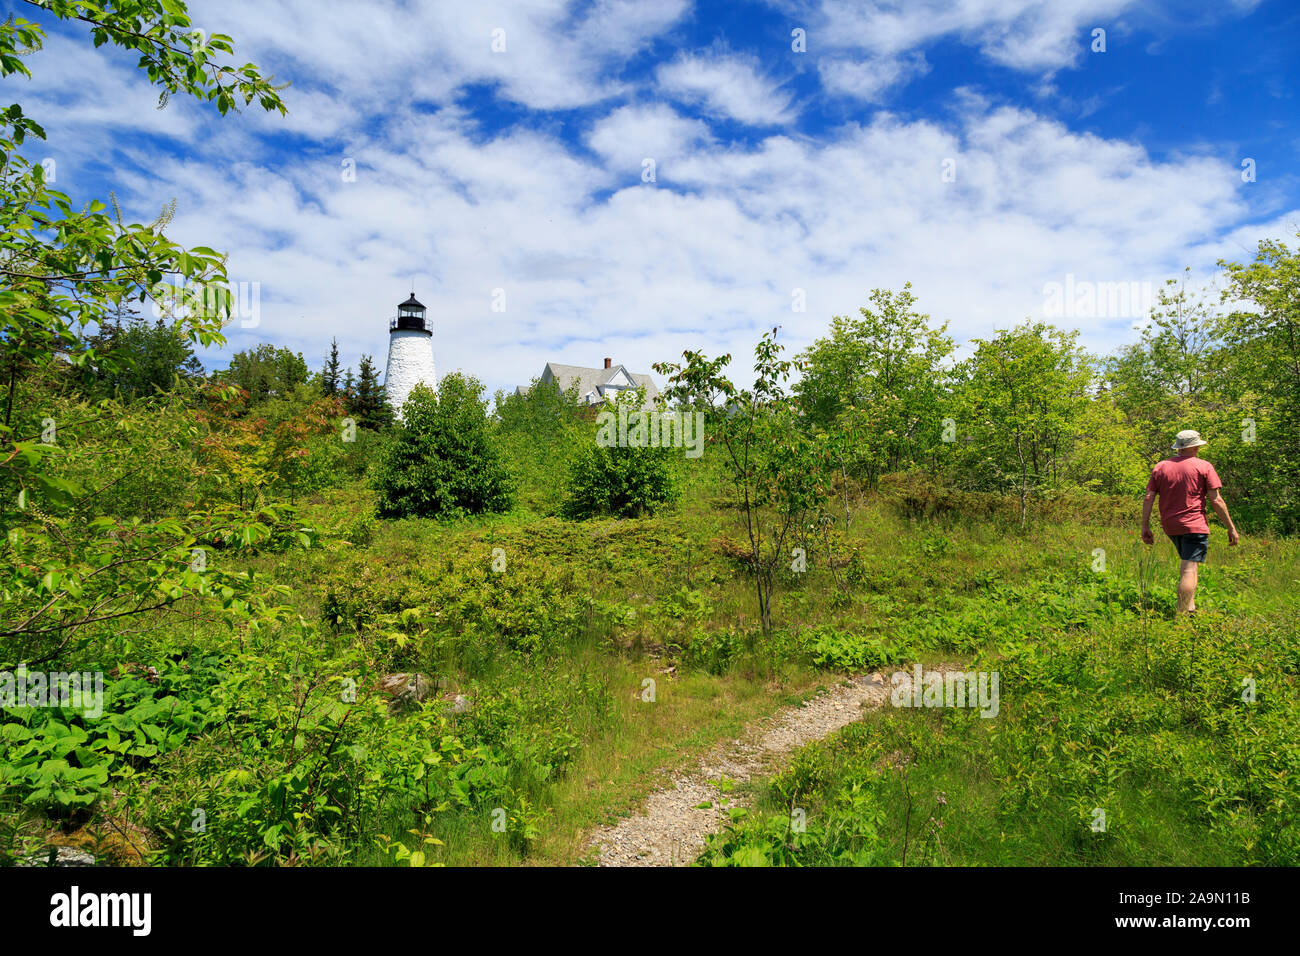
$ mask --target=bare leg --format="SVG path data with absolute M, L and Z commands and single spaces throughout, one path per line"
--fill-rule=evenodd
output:
M 1178 613 L 1184 613 L 1195 611 L 1195 594 L 1198 582 L 1198 562 L 1185 560 L 1180 562 L 1180 577 L 1178 589 Z

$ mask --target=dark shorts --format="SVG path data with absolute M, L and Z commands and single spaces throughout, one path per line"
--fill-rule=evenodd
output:
M 1209 535 L 1205 533 L 1186 533 L 1178 535 L 1168 535 L 1175 546 L 1181 560 L 1202 563 L 1206 560 L 1208 549 Z

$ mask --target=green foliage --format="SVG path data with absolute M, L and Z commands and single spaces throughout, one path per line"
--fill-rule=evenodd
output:
M 166 325 L 160 317 L 152 326 L 137 315 L 134 310 L 118 310 L 127 312 L 127 321 L 123 323 L 121 313 L 111 323 L 88 338 L 90 349 L 110 359 L 103 367 L 87 366 L 83 388 L 88 394 L 121 395 L 128 398 L 147 397 L 171 391 L 178 382 L 194 382 L 202 379 L 205 374 L 180 324 Z
M 715 630 L 697 631 L 683 649 L 682 660 L 687 666 L 696 667 L 715 675 L 725 674 L 733 662 L 739 658 L 753 643 L 752 637 L 741 633 L 734 628 L 724 628 Z
M 287 397 L 308 381 L 307 365 L 301 354 L 263 342 L 253 349 L 235 353 L 232 357 L 228 368 L 219 375 L 221 379 L 240 388 L 248 393 L 250 404 L 257 405 L 269 399 Z
M 206 345 L 223 342 L 220 329 L 231 308 L 223 255 L 207 247 L 182 248 L 161 233 L 169 210 L 151 225 L 126 224 L 97 200 L 75 213 L 68 196 L 47 187 L 43 170 L 18 152 L 29 137 L 44 139 L 42 128 L 15 103 L 0 114 L 0 277 L 0 333 L 6 389 L 4 416 L 0 429 L 0 517 L 4 602 L 0 631 L 6 661 L 50 660 L 90 641 L 107 628 L 190 597 L 214 598 L 233 613 L 268 614 L 250 582 L 223 570 L 207 575 L 191 570 L 191 549 L 221 533 L 252 539 L 258 525 L 204 512 L 148 522 L 102 515 L 83 523 L 90 488 L 51 473 L 48 462 L 60 450 L 39 431 L 18 430 L 39 416 L 36 409 L 16 408 L 20 382 L 90 365 L 110 377 L 129 365 L 125 355 L 100 355 L 79 333 L 89 328 L 104 329 L 131 300 L 153 299 L 164 317 L 185 316 L 169 331 L 181 341 Z M 284 112 L 277 90 L 252 65 L 224 66 L 216 55 L 233 53 L 229 37 L 192 30 L 184 5 L 176 0 L 144 0 L 124 8 L 70 0 L 48 0 L 42 7 L 56 17 L 88 24 L 95 46 L 108 42 L 140 53 L 140 65 L 165 96 L 177 92 L 214 102 L 223 114 L 240 99 Z M 40 48 L 44 35 L 38 24 L 12 17 L 0 26 L 0 75 L 31 75 L 19 51 Z
M 207 692 L 221 673 L 222 660 L 216 658 L 197 658 L 184 662 L 164 662 L 162 668 L 137 666 L 132 669 L 139 673 L 103 681 L 102 713 L 68 707 L 0 707 L 0 785 L 25 803 L 59 817 L 91 806 L 110 790 L 146 770 L 158 756 L 175 750 L 213 723 Z
M 379 383 L 379 374 L 370 355 L 363 355 L 359 362 L 359 370 L 355 385 L 349 384 L 346 391 L 346 402 L 349 414 L 355 418 L 360 426 L 370 429 L 383 428 L 392 422 L 393 418 L 392 410 L 387 401 L 385 390 Z
M 334 628 L 355 630 L 365 637 L 382 641 L 393 667 L 424 661 L 434 664 L 452 663 L 482 664 L 507 651 L 551 654 L 582 634 L 587 617 L 587 602 L 574 576 L 543 563 L 516 560 L 500 572 L 493 570 L 486 549 L 482 562 L 450 563 L 408 568 L 406 573 L 396 577 L 370 563 L 342 563 L 321 581 L 323 619 Z
M 1249 306 L 1223 315 L 1218 329 L 1231 350 L 1224 358 L 1226 390 L 1234 400 L 1233 415 L 1222 431 L 1232 465 L 1224 482 L 1241 488 L 1246 514 L 1253 524 L 1292 534 L 1300 530 L 1300 412 L 1300 252 L 1272 239 L 1260 241 L 1254 261 L 1248 264 L 1220 262 L 1229 279 L 1223 300 Z
M 561 511 L 567 517 L 581 519 L 604 516 L 637 517 L 654 513 L 680 496 L 680 485 L 677 479 L 677 458 L 683 454 L 681 449 L 653 447 L 622 446 L 618 444 L 619 415 L 626 416 L 628 432 L 636 428 L 640 415 L 649 423 L 650 412 L 641 410 L 641 390 L 630 390 L 617 398 L 613 408 L 600 412 L 594 434 L 576 444 L 569 462 L 566 480 L 566 496 Z
M 1079 416 L 1087 405 L 1092 372 L 1088 358 L 1075 346 L 1078 332 L 1065 332 L 1040 323 L 1026 323 L 986 340 L 975 339 L 976 354 L 957 369 L 961 410 L 954 417 L 962 439 L 952 443 L 958 466 L 977 490 L 1012 490 L 1020 497 L 1022 525 L 1027 519 L 1028 499 L 1033 490 L 1058 485 L 1064 459 Z
M 705 865 L 1287 865 L 1300 861 L 1300 834 L 1294 822 L 1300 749 L 1296 745 L 1299 647 L 1284 603 L 1264 604 L 1246 581 L 1260 586 L 1259 567 L 1204 568 L 1201 590 L 1217 610 L 1194 621 L 1174 621 L 1171 585 L 1152 591 L 1146 563 L 1098 574 L 1077 557 L 1063 564 L 1035 541 L 1038 552 L 1013 574 L 1003 564 L 1013 549 L 1001 546 L 1002 561 L 924 602 L 889 586 L 901 600 L 878 603 L 876 628 L 891 639 L 911 642 L 897 651 L 902 660 L 915 659 L 922 647 L 969 657 L 960 669 L 1000 674 L 998 717 L 984 720 L 972 709 L 881 708 L 822 744 L 800 750 L 761 792 L 755 812 L 733 821 L 700 858 Z M 950 535 L 952 548 L 921 536 L 916 547 L 932 569 L 918 584 L 918 595 L 939 592 L 938 584 L 957 570 L 970 543 Z M 853 646 L 841 631 L 826 627 L 809 629 L 815 646 Z M 1105 830 L 1096 829 L 1098 809 L 1105 812 Z M 912 567 L 898 581 L 922 575 Z
M 319 382 L 322 395 L 326 397 L 332 397 L 340 392 L 341 382 L 341 366 L 337 341 L 335 337 L 331 342 L 331 348 L 329 356 L 319 376 Z
M 798 413 L 785 394 L 784 383 L 800 363 L 782 359 L 776 327 L 755 346 L 755 367 L 758 377 L 752 390 L 740 390 L 721 373 L 731 356 L 708 360 L 702 353 L 686 350 L 683 363 L 658 363 L 655 370 L 670 377 L 666 395 L 688 409 L 703 407 L 710 410 L 708 444 L 723 454 L 736 506 L 742 510 L 749 547 L 748 566 L 754 580 L 760 621 L 765 635 L 772 633 L 772 603 L 778 569 L 789 561 L 787 544 L 806 517 L 826 495 L 818 480 L 825 458 L 824 450 L 799 427 Z M 712 408 L 719 398 L 724 404 L 720 413 Z
M 565 480 L 572 457 L 590 438 L 590 408 L 580 403 L 576 386 L 563 393 L 555 382 L 545 382 L 535 379 L 525 394 L 497 392 L 495 398 L 495 413 L 499 445 L 509 468 L 521 505 L 541 515 L 559 514 L 566 494 Z
M 90 326 L 102 327 L 129 300 L 153 297 L 165 315 L 177 314 L 181 305 L 189 307 L 182 334 L 205 345 L 220 341 L 220 324 L 230 311 L 224 257 L 208 247 L 183 248 L 163 237 L 158 225 L 127 224 L 106 214 L 103 202 L 93 201 L 77 214 L 67 196 L 46 186 L 43 169 L 17 152 L 29 137 L 44 139 L 44 130 L 15 103 L 0 113 L 0 150 L 4 151 L 0 187 L 5 199 L 0 217 L 0 273 L 6 280 L 0 291 L 0 337 L 4 342 L 9 394 L 4 425 L 10 425 L 14 382 L 21 376 L 47 364 L 58 350 L 74 365 L 82 366 L 98 357 L 75 333 Z M 108 42 L 140 53 L 140 66 L 165 97 L 176 92 L 214 102 L 223 114 L 240 100 L 257 100 L 262 108 L 286 111 L 275 88 L 251 63 L 237 68 L 221 63 L 218 55 L 233 53 L 230 37 L 193 30 L 183 4 L 174 0 L 144 0 L 128 9 L 77 0 L 49 0 L 41 6 L 56 17 L 88 24 L 95 46 Z M 0 26 L 0 76 L 32 75 L 19 51 L 40 50 L 45 34 L 39 25 L 14 16 Z M 179 288 L 163 284 L 168 276 L 183 280 Z
M 862 307 L 860 319 L 837 316 L 832 319 L 829 336 L 819 339 L 800 356 L 805 372 L 793 390 L 809 424 L 846 438 L 836 455 L 846 470 L 874 484 L 881 474 L 932 461 L 938 447 L 947 374 L 944 364 L 953 351 L 954 343 L 945 333 L 947 324 L 932 329 L 928 316 L 914 311 L 915 300 L 909 282 L 898 294 L 876 288 L 869 297 L 874 308 Z
M 374 479 L 380 515 L 388 517 L 454 517 L 507 510 L 511 502 L 510 481 L 493 436 L 484 401 L 480 397 L 482 388 L 478 380 L 453 373 L 443 378 L 437 393 L 418 385 L 403 408 L 404 420 L 396 426 L 381 449 Z
M 1149 323 L 1143 327 L 1140 341 L 1120 348 L 1106 363 L 1105 372 L 1115 406 L 1124 414 L 1133 433 L 1131 444 L 1148 469 L 1167 453 L 1172 435 L 1200 420 L 1223 401 L 1221 377 L 1215 374 L 1222 344 L 1219 325 L 1204 294 L 1187 289 L 1185 276 L 1182 280 L 1169 279 L 1160 291 Z M 1203 433 L 1213 430 L 1202 425 Z
M 844 631 L 832 625 L 816 625 L 803 633 L 801 637 L 814 664 L 820 668 L 861 672 L 904 660 L 908 657 L 884 639 Z
M 0 390 L 0 667 L 107 671 L 104 715 L 26 706 L 0 712 L 0 835 L 130 820 L 144 837 L 146 860 L 160 864 L 437 863 L 473 845 L 512 861 L 564 842 L 556 811 L 581 799 L 621 763 L 645 709 L 624 713 L 637 674 L 664 675 L 652 747 L 702 741 L 672 708 L 689 695 L 719 711 L 748 695 L 763 703 L 809 688 L 818 669 L 854 673 L 936 658 L 1002 674 L 1001 716 L 885 710 L 798 754 L 710 846 L 703 861 L 721 865 L 1297 863 L 1300 764 L 1292 543 L 1260 539 L 1203 567 L 1200 616 L 1172 625 L 1174 560 L 1123 555 L 1109 526 L 1134 520 L 1134 494 L 1178 427 L 1202 429 L 1235 502 L 1257 527 L 1295 531 L 1300 470 L 1296 255 L 1280 243 L 1262 242 L 1253 264 L 1226 264 L 1229 312 L 1171 282 L 1140 341 L 1099 369 L 1070 332 L 1030 323 L 977 342 L 973 358 L 950 369 L 953 342 L 918 311 L 910 290 L 874 290 L 859 319 L 839 317 L 797 362 L 783 361 L 775 330 L 755 347 L 756 384 L 741 390 L 723 375 L 730 356 L 659 366 L 681 411 L 706 415 L 708 456 L 696 463 L 672 450 L 604 447 L 592 441 L 592 410 L 550 385 L 498 398 L 490 419 L 477 380 L 450 374 L 437 395 L 417 388 L 395 428 L 371 357 L 342 370 L 335 342 L 318 381 L 295 352 L 266 344 L 235 355 L 219 382 L 199 382 L 192 349 L 218 343 L 230 310 L 223 254 L 166 239 L 172 206 L 150 224 L 129 223 L 97 201 L 78 211 L 20 151 L 44 132 L 17 104 L 0 112 Z M 253 67 L 226 65 L 230 39 L 195 31 L 178 0 L 117 4 L 49 0 L 42 8 L 136 54 L 151 83 L 231 110 L 241 101 L 283 111 L 276 88 Z M 0 75 L 28 75 L 23 48 L 40 48 L 41 28 L 15 17 L 0 25 Z M 395 674 L 427 674 L 431 695 L 396 709 L 379 690 Z M 162 321 L 134 321 L 131 303 L 149 298 Z M 1110 549 L 1111 571 L 1088 568 L 1097 540 Z M 386 518 L 482 516 L 456 525 Z M 1104 834 L 1088 827 L 1098 807 L 1112 823 Z M 559 521 L 556 514 L 638 519 Z
M 185 751 L 173 753 L 158 769 L 158 784 L 142 808 L 151 827 L 164 838 L 158 850 L 159 862 L 188 865 L 345 860 L 376 830 L 385 804 L 413 800 L 422 812 L 435 815 L 466 796 L 463 774 L 480 757 L 452 733 L 448 717 L 438 708 L 423 709 L 406 718 L 390 718 L 385 699 L 366 689 L 354 655 L 338 654 L 309 629 L 291 628 L 242 649 L 240 671 L 231 673 L 213 691 L 212 721 L 219 728 Z

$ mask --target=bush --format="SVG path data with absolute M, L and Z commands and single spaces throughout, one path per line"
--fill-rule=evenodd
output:
M 747 644 L 752 643 L 752 639 L 733 627 L 722 629 L 697 632 L 682 650 L 682 660 L 687 666 L 696 667 L 710 674 L 723 675 L 744 650 Z
M 483 386 L 475 379 L 454 373 L 443 378 L 437 394 L 420 385 L 412 392 L 404 408 L 405 420 L 393 430 L 381 451 L 375 477 L 379 515 L 386 517 L 452 517 L 507 510 L 511 503 L 510 480 L 491 431 L 485 403 L 479 398 Z
M 566 499 L 561 509 L 566 517 L 582 519 L 600 516 L 635 517 L 655 513 L 662 505 L 675 501 L 680 493 L 672 458 L 674 449 L 663 448 L 604 446 L 592 435 L 588 440 L 579 442 L 569 462 Z
M 123 676 L 103 682 L 102 715 L 70 707 L 0 707 L 0 789 L 57 819 L 91 808 L 119 782 L 148 767 L 159 757 L 181 747 L 212 724 L 210 687 L 221 677 L 223 662 L 219 657 L 197 657 L 191 662 L 160 661 L 161 668 L 147 666 L 123 667 Z
M 816 667 L 834 670 L 858 671 L 875 669 L 905 659 L 906 655 L 880 639 L 843 631 L 831 625 L 823 624 L 808 629 L 802 632 L 803 644 Z

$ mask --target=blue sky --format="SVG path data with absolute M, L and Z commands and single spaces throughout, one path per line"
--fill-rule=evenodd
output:
M 335 336 L 347 361 L 387 354 L 387 320 L 412 286 L 430 309 L 438 369 L 470 371 L 492 389 L 528 382 L 547 361 L 596 366 L 607 355 L 639 372 L 688 348 L 732 353 L 741 377 L 758 334 L 776 324 L 793 350 L 823 333 L 832 315 L 855 312 L 872 288 L 912 284 L 921 308 L 963 341 L 1035 317 L 1080 329 L 1085 345 L 1100 352 L 1133 338 L 1139 307 L 1050 315 L 1049 283 L 1158 283 L 1190 266 L 1197 282 L 1213 282 L 1217 258 L 1247 259 L 1261 237 L 1290 239 L 1300 230 L 1300 134 L 1295 93 L 1300 65 L 1300 8 L 1284 0 L 1175 4 L 1105 0 L 714 2 L 612 0 L 347 4 L 291 0 L 204 0 L 190 5 L 197 27 L 234 36 L 237 55 L 288 81 L 289 118 L 249 111 L 222 119 L 208 106 L 175 99 L 163 110 L 127 52 L 91 46 L 77 24 L 50 24 L 46 49 L 29 58 L 34 80 L 7 79 L 6 95 L 45 125 L 50 138 L 33 158 L 53 159 L 57 186 L 82 201 L 114 191 L 128 217 L 147 221 L 176 197 L 175 239 L 229 251 L 231 279 L 258 289 L 256 326 L 230 328 L 228 349 L 203 355 L 209 367 L 225 365 L 231 351 L 268 341 L 298 350 L 317 368 Z M 43 21 L 28 4 L 5 2 L 6 11 Z M 1095 29 L 1105 30 L 1105 51 L 1093 51 Z

